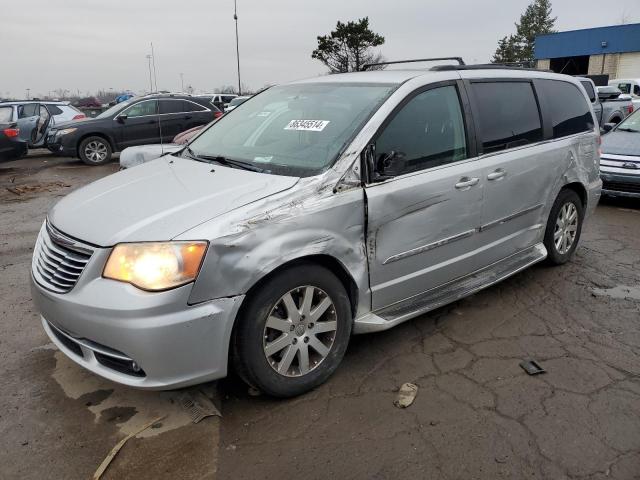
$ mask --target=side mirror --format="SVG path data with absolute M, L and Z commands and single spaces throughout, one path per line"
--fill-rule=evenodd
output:
M 123 123 L 127 120 L 128 116 L 126 115 L 120 115 L 117 120 L 118 120 L 119 123 Z
M 601 128 L 601 133 L 607 133 L 611 131 L 617 125 L 614 123 L 605 123 Z
M 406 169 L 406 156 L 403 152 L 389 151 L 391 152 L 381 154 L 377 157 L 374 171 L 377 180 L 383 180 L 397 176 L 403 173 Z

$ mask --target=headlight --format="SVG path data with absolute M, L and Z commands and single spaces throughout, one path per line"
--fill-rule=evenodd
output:
M 207 246 L 207 242 L 201 241 L 190 242 L 126 243 L 116 245 L 110 255 L 103 272 L 103 277 L 129 283 L 141 289 L 155 291 L 170 289 L 194 281 L 199 271 Z
M 78 129 L 76 128 L 68 128 L 60 130 L 57 131 L 57 135 L 61 135 L 60 136 L 69 134 L 74 132 Z

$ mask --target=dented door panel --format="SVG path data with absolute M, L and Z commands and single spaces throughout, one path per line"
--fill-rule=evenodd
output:
M 367 252 L 369 263 L 373 310 L 384 307 L 435 287 L 476 270 L 478 264 L 475 251 L 478 245 L 476 231 L 479 225 L 483 193 L 482 172 L 473 159 L 459 163 L 368 186 L 366 192 L 368 207 Z M 456 184 L 477 178 L 479 182 L 468 187 L 456 188 Z

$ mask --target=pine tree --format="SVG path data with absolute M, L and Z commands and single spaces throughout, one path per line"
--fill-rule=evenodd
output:
M 552 8 L 550 0 L 534 0 L 520 17 L 520 21 L 515 24 L 517 34 L 506 36 L 499 40 L 497 48 L 492 61 L 496 63 L 519 62 L 533 62 L 534 56 L 535 36 L 553 32 L 555 23 L 557 17 L 552 17 Z
M 498 47 L 493 57 L 492 62 L 495 63 L 510 63 L 519 61 L 519 39 L 514 35 L 508 35 L 499 40 Z
M 367 16 L 355 22 L 351 21 L 346 24 L 338 21 L 336 29 L 326 36 L 317 36 L 318 46 L 312 53 L 312 58 L 319 60 L 327 66 L 332 74 L 352 71 L 359 71 L 366 63 L 376 63 L 382 60 L 380 53 L 375 52 L 372 48 L 384 44 L 385 38 L 369 29 L 369 20 Z

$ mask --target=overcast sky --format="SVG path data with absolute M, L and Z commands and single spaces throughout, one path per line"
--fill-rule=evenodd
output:
M 184 82 L 199 91 L 210 91 L 223 85 L 237 84 L 233 11 L 233 0 L 61 0 L 29 0 L 18 4 L 3 20 L 0 37 L 4 46 L 0 83 L 0 96 L 24 96 L 28 87 L 33 95 L 45 95 L 57 89 L 85 92 L 106 89 L 141 91 L 148 88 L 149 80 L 146 55 L 152 40 L 155 46 L 158 89 L 180 90 L 180 73 L 184 73 Z M 514 30 L 513 25 L 530 0 L 385 0 L 238 0 L 241 72 L 243 83 L 252 88 L 321 74 L 327 71 L 321 63 L 310 58 L 318 35 L 330 32 L 338 20 L 346 21 L 369 15 L 371 28 L 387 38 L 381 52 L 388 60 L 418 57 L 460 55 L 468 62 L 485 62 L 490 59 L 498 39 Z M 640 0 L 618 0 L 614 2 L 598 0 L 552 0 L 558 31 L 640 21 Z

